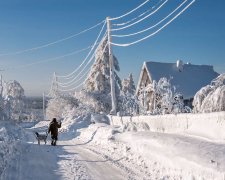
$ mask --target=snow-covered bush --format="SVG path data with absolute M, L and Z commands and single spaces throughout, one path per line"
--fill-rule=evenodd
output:
M 225 73 L 220 75 L 216 78 L 217 79 L 212 80 L 211 84 L 204 87 L 199 90 L 194 97 L 193 103 L 194 109 L 192 110 L 196 113 L 205 112 L 212 112 L 225 111 Z
M 91 92 L 81 91 L 80 93 L 76 95 L 76 98 L 79 99 L 79 109 L 83 109 L 83 113 L 88 112 L 96 113 L 105 112 L 109 112 L 111 109 L 111 96 L 107 94 L 102 94 L 99 92 Z
M 93 124 L 98 123 L 102 123 L 110 125 L 110 121 L 107 115 L 103 114 L 92 114 L 91 117 L 91 123 L 95 123 Z
M 133 122 L 129 122 L 127 123 L 126 123 L 121 126 L 122 130 L 122 132 L 129 131 L 135 131 L 133 132 L 142 131 L 149 131 L 150 129 L 150 128 L 147 123 L 143 122 L 137 122 L 139 123 Z
M 119 99 L 119 110 L 120 114 L 119 114 L 120 116 L 129 115 L 135 115 L 139 114 L 139 103 L 137 97 L 134 95 L 128 93 L 126 94 L 122 94 Z
M 67 114 L 74 108 L 78 106 L 78 100 L 74 97 L 70 95 L 58 95 L 51 99 L 49 99 L 46 110 L 46 115 L 48 119 L 56 118 L 59 119 L 66 117 Z

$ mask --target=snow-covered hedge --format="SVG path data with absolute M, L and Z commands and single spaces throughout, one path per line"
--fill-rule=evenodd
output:
M 224 141 L 225 139 L 225 113 L 224 111 L 222 112 L 207 113 L 197 114 L 179 114 L 175 115 L 173 114 L 153 116 L 135 116 L 131 117 L 127 116 L 122 117 L 116 116 L 109 116 L 112 125 L 117 125 L 121 126 L 127 123 L 132 122 L 143 122 L 147 123 L 150 128 L 150 130 L 156 132 L 179 133 L 185 133 L 203 137 L 213 139 L 213 140 Z

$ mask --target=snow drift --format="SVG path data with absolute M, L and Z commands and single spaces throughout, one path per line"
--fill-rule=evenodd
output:
M 146 123 L 149 127 L 152 132 L 176 133 L 179 133 L 192 135 L 201 137 L 216 141 L 224 142 L 225 138 L 225 112 L 212 112 L 214 113 L 189 114 L 191 113 L 182 114 L 178 114 L 176 115 L 172 114 L 153 116 L 132 116 L 134 117 L 126 116 L 121 117 L 117 116 L 112 116 L 110 117 L 111 121 L 111 125 L 119 126 L 123 126 L 127 124 L 128 123 Z

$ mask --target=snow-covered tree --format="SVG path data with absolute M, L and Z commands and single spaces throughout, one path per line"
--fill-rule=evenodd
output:
M 25 110 L 25 99 L 24 90 L 20 84 L 20 83 L 14 80 L 13 81 L 5 82 L 3 86 L 3 90 L 2 95 L 4 99 L 4 107 L 8 118 L 15 120 L 21 120 L 21 116 L 22 114 Z
M 78 100 L 74 97 L 70 95 L 56 95 L 58 96 L 54 96 L 54 98 L 50 99 L 49 100 L 47 104 L 46 113 L 47 118 L 50 119 L 55 118 L 60 119 L 65 117 L 69 111 L 78 106 Z
M 139 104 L 138 100 L 136 96 L 128 93 L 129 94 L 124 94 L 120 96 L 119 101 L 119 111 L 121 116 L 128 115 L 134 115 L 139 114 Z
M 133 78 L 132 73 L 131 73 L 127 79 L 123 79 L 122 84 L 122 90 L 124 94 L 129 94 L 127 93 L 134 95 L 135 93 L 136 88 L 135 87 Z
M 1 119 L 5 119 L 5 109 L 3 95 L 3 82 L 2 77 L 1 75 L 0 84 L 0 117 Z
M 217 79 L 212 80 L 211 84 L 204 87 L 199 90 L 194 97 L 193 104 L 194 107 L 193 110 L 195 113 L 204 112 L 212 112 L 225 111 L 225 73 L 220 75 L 216 78 Z
M 122 89 L 120 97 L 118 103 L 119 104 L 118 108 L 122 116 L 123 115 L 133 115 L 138 113 L 138 101 L 136 96 L 135 95 L 135 91 L 136 89 L 134 83 L 132 74 L 129 74 L 129 77 L 127 79 L 123 79 L 122 84 Z
M 154 81 L 152 82 L 154 83 L 149 84 L 141 90 L 138 98 L 142 103 L 140 103 L 140 113 L 146 114 L 148 110 L 152 114 L 160 114 L 175 113 L 179 113 L 186 112 L 186 107 L 184 107 L 183 98 L 182 94 L 175 92 L 175 88 L 171 86 L 170 80 L 166 79 L 168 78 L 162 77 L 164 78 L 160 78 L 158 82 Z
M 107 42 L 107 38 L 105 38 L 100 45 L 99 45 L 95 55 L 95 62 L 92 67 L 87 79 L 85 82 L 84 87 L 84 91 L 89 95 L 87 96 L 92 96 L 92 98 L 95 104 L 94 106 L 104 106 L 95 108 L 98 109 L 107 113 L 108 113 L 111 108 L 111 98 L 110 92 L 111 94 L 110 77 L 110 71 L 109 52 Z M 121 85 L 121 81 L 119 77 L 116 72 L 120 70 L 119 65 L 117 58 L 113 55 L 113 59 L 115 70 L 114 74 L 115 84 L 115 89 L 117 97 L 120 93 Z M 103 104 L 107 104 L 106 108 Z

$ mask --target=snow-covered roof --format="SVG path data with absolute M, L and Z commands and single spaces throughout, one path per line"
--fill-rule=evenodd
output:
M 154 62 L 150 61 L 152 62 L 144 62 L 143 69 L 146 68 L 146 69 L 151 81 L 156 80 L 157 82 L 160 78 L 165 77 L 169 79 L 170 79 L 171 85 L 176 87 L 176 92 L 179 92 L 183 94 L 184 98 L 190 98 L 194 96 L 198 90 L 210 83 L 213 79 L 217 77 L 219 74 L 213 70 L 213 66 L 207 65 L 194 65 L 189 63 L 187 64 L 183 64 L 182 61 L 178 61 L 174 63 L 170 63 Z M 140 86 L 141 76 L 138 83 L 138 87 Z

